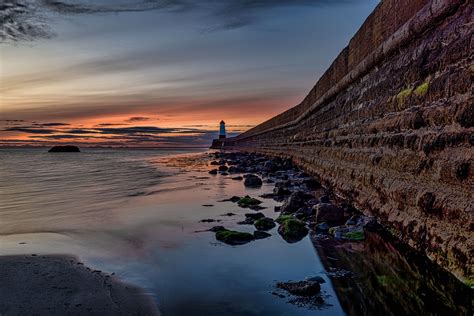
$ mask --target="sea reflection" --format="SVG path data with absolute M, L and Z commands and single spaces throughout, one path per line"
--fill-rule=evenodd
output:
M 315 236 L 312 239 L 319 256 L 332 281 L 336 292 L 343 309 L 349 315 L 472 315 L 473 291 L 450 274 L 438 267 L 427 259 L 397 241 L 386 232 L 367 232 L 365 242 L 339 242 Z

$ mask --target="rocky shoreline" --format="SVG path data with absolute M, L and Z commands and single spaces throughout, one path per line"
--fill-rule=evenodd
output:
M 254 225 L 257 235 L 278 225 L 278 233 L 288 242 L 297 242 L 306 236 L 310 232 L 321 234 L 340 240 L 357 241 L 364 240 L 366 230 L 375 230 L 383 228 L 377 223 L 375 218 L 365 216 L 351 205 L 337 196 L 330 190 L 324 187 L 315 179 L 294 165 L 287 159 L 273 158 L 251 153 L 240 153 L 236 152 L 222 153 L 217 152 L 209 155 L 211 167 L 217 166 L 208 172 L 212 175 L 230 176 L 233 180 L 242 181 L 244 186 L 252 188 L 260 188 L 264 182 L 274 184 L 273 192 L 254 197 L 248 195 L 243 197 L 235 196 L 222 200 L 237 203 L 240 207 L 255 211 L 251 213 L 245 213 L 246 219 L 237 223 L 244 225 Z M 222 237 L 224 230 L 229 238 L 225 238 L 224 242 L 237 244 L 249 242 L 253 239 L 248 236 L 241 235 L 234 231 L 229 231 L 222 227 L 217 226 L 210 229 Z M 280 214 L 276 220 L 266 217 L 260 211 L 262 202 L 259 198 L 266 199 L 270 198 L 283 203 L 274 210 Z
M 361 260 L 361 266 L 352 266 L 347 261 L 348 253 L 353 253 L 357 256 L 368 255 L 366 247 L 380 247 L 389 249 L 389 253 L 382 256 L 397 256 L 397 265 L 406 256 L 416 257 L 415 264 L 402 267 L 418 278 L 426 278 L 419 271 L 423 269 L 449 280 L 448 287 L 452 293 L 439 294 L 447 301 L 452 300 L 448 297 L 454 293 L 461 295 L 456 301 L 447 307 L 439 301 L 439 297 L 433 298 L 428 296 L 427 300 L 441 310 L 452 311 L 468 314 L 472 311 L 472 285 L 465 286 L 454 277 L 431 262 L 427 258 L 398 239 L 395 231 L 380 224 L 375 217 L 366 216 L 352 205 L 293 164 L 291 160 L 274 157 L 269 157 L 254 153 L 236 152 L 216 152 L 208 154 L 209 175 L 229 177 L 234 180 L 243 182 L 244 187 L 259 188 L 265 183 L 274 185 L 273 191 L 259 196 L 232 196 L 221 201 L 236 203 L 242 208 L 250 210 L 245 215 L 245 220 L 236 223 L 240 225 L 254 225 L 255 231 L 251 233 L 229 230 L 222 226 L 214 226 L 209 230 L 216 234 L 216 240 L 235 246 L 245 244 L 257 239 L 263 239 L 271 236 L 267 231 L 278 225 L 277 233 L 288 243 L 298 242 L 309 234 L 313 243 L 320 254 L 327 270 L 327 274 L 338 286 L 342 286 L 347 291 L 352 292 L 352 288 L 365 291 L 356 275 L 358 268 L 371 270 L 373 265 L 377 267 L 373 273 L 382 289 L 387 286 L 387 278 L 393 278 L 391 273 L 377 275 L 377 271 L 384 268 L 378 266 L 377 257 L 368 262 Z M 292 297 L 289 302 L 316 307 L 325 306 L 319 284 L 309 276 L 306 280 L 278 282 L 274 295 L 282 297 Z M 283 204 L 274 208 L 278 216 L 274 221 L 260 212 L 262 199 L 273 199 Z M 347 302 L 346 310 L 353 310 L 356 314 L 370 311 L 370 303 L 367 309 L 356 307 Z M 416 280 L 415 288 L 420 286 L 420 281 Z M 408 306 L 402 313 L 411 311 Z M 422 285 L 431 288 L 432 284 Z M 348 297 L 343 297 L 342 302 L 346 301 Z M 359 297 L 361 301 L 367 297 Z M 419 295 L 426 296 L 422 291 Z M 372 286 L 366 284 L 367 289 Z

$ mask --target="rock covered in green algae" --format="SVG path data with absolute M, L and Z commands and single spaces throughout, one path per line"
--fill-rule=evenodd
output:
M 256 206 L 262 203 L 260 200 L 253 198 L 247 195 L 246 196 L 242 198 L 237 202 L 239 206 L 244 208 L 248 208 L 252 206 Z
M 356 241 L 360 241 L 365 239 L 365 235 L 363 226 L 349 226 L 343 225 L 341 226 L 331 227 L 329 230 L 329 234 L 333 235 L 336 239 L 345 240 Z
M 230 245 L 240 245 L 245 244 L 255 239 L 254 235 L 245 232 L 233 231 L 225 229 L 221 229 L 216 232 L 216 239 Z
M 305 223 L 297 219 L 291 217 L 287 218 L 288 217 L 282 218 L 282 215 L 280 218 L 280 225 L 278 229 L 278 232 L 286 242 L 293 243 L 299 241 L 305 237 L 308 233 L 308 229 L 306 227 Z
M 281 224 L 286 220 L 290 219 L 294 219 L 295 218 L 291 215 L 283 215 L 283 214 L 279 216 L 275 221 L 276 222 L 280 224 Z
M 265 231 L 269 230 L 275 227 L 276 225 L 273 220 L 273 219 L 265 217 L 259 219 L 254 222 L 254 225 L 258 230 Z

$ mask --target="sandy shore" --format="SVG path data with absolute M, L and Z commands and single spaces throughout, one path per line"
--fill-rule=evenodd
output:
M 6 256 L 0 257 L 0 315 L 4 316 L 11 315 L 144 315 L 158 315 L 157 307 L 151 298 L 135 287 L 122 283 L 112 276 L 85 266 L 72 256 L 47 256 L 25 255 L 23 256 Z

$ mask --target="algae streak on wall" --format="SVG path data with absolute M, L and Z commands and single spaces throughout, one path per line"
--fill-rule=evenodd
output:
M 429 257 L 461 278 L 473 279 L 474 214 L 473 176 L 474 110 L 472 93 L 473 65 L 473 10 L 468 1 L 452 0 L 425 1 L 415 0 L 383 0 L 302 102 L 293 108 L 236 137 L 225 141 L 225 148 L 252 151 L 291 158 L 301 166 L 321 179 L 323 183 L 342 194 L 365 212 L 375 214 L 412 246 L 426 253 Z

